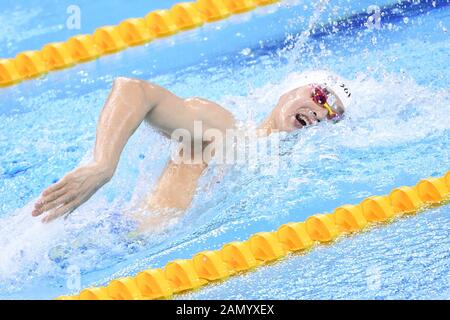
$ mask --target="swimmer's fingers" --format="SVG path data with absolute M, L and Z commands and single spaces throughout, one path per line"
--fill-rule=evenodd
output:
M 66 200 L 63 205 L 57 208 L 52 210 L 46 217 L 42 219 L 42 223 L 47 223 L 52 221 L 62 216 L 66 218 L 76 209 L 83 203 L 87 201 L 96 191 L 86 193 L 78 194 L 68 193 L 67 197 L 62 198 L 57 200 L 60 205 L 62 200 Z
M 46 188 L 42 194 L 43 198 L 44 197 L 51 194 L 56 191 L 64 187 L 67 183 L 69 179 L 67 174 L 65 177 L 56 183 L 50 186 L 47 189 Z
M 74 201 L 69 202 L 58 208 L 53 210 L 44 218 L 42 220 L 43 223 L 48 223 L 66 214 L 68 215 L 69 214 L 73 212 L 79 205 L 78 201 L 74 199 Z
M 45 207 L 47 206 L 51 203 L 52 203 L 56 200 L 62 196 L 67 193 L 67 189 L 63 187 L 46 196 L 41 196 L 41 198 L 35 203 L 33 212 L 32 213 L 33 216 L 37 216 L 50 209 L 51 208 Z
M 41 207 L 33 211 L 33 216 L 36 216 L 59 206 L 63 204 L 68 203 L 72 201 L 76 198 L 77 195 L 72 192 L 62 191 L 61 191 L 54 195 L 53 194 L 52 198 L 46 199 L 44 199 L 42 203 L 43 203 Z M 62 190 L 64 189 L 59 189 Z
M 46 211 L 42 209 L 46 203 L 52 201 L 57 197 L 58 197 L 64 192 L 63 189 L 66 185 L 68 180 L 68 175 L 65 176 L 65 177 L 58 182 L 52 185 L 43 191 L 39 200 L 35 203 L 34 210 L 32 211 L 32 215 L 37 216 Z

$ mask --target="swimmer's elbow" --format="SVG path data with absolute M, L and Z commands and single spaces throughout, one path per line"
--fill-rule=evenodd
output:
M 118 92 L 129 105 L 132 104 L 132 105 L 144 108 L 144 111 L 149 112 L 158 102 L 159 97 L 161 93 L 162 88 L 156 85 L 146 81 L 138 79 L 123 77 L 119 77 L 114 80 L 113 91 Z
M 137 98 L 138 97 L 143 97 L 147 88 L 148 82 L 142 80 L 124 77 L 119 77 L 114 80 L 113 89 L 115 90 L 119 90 L 119 91 L 129 95 L 130 94 L 135 94 Z
M 141 87 L 143 82 L 146 82 L 142 80 L 125 77 L 117 77 L 114 81 L 114 87 L 124 88 L 137 87 Z

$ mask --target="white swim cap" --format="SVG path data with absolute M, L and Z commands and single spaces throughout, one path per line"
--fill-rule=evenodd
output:
M 342 102 L 346 109 L 351 102 L 351 98 L 352 94 L 349 88 L 346 84 L 345 80 L 336 74 L 328 71 L 322 70 L 316 71 L 305 71 L 305 72 L 293 75 L 292 84 L 298 87 L 314 83 L 323 84 L 329 87 L 339 98 Z

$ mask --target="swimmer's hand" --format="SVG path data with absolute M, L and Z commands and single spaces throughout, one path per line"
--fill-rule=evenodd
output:
M 42 194 L 40 198 L 36 203 L 33 211 L 32 216 L 36 217 L 48 211 L 48 215 L 41 220 L 44 224 L 64 215 L 68 215 L 85 202 L 99 189 L 111 179 L 112 175 L 112 171 L 102 165 L 96 163 L 92 163 L 87 165 L 79 167 L 65 175 L 61 180 L 46 189 Z

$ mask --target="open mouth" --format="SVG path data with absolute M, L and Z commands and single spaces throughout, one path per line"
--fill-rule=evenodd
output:
M 295 116 L 296 120 L 297 120 L 298 124 L 300 124 L 301 127 L 304 127 L 309 125 L 308 119 L 304 116 L 301 114 L 297 113 Z

